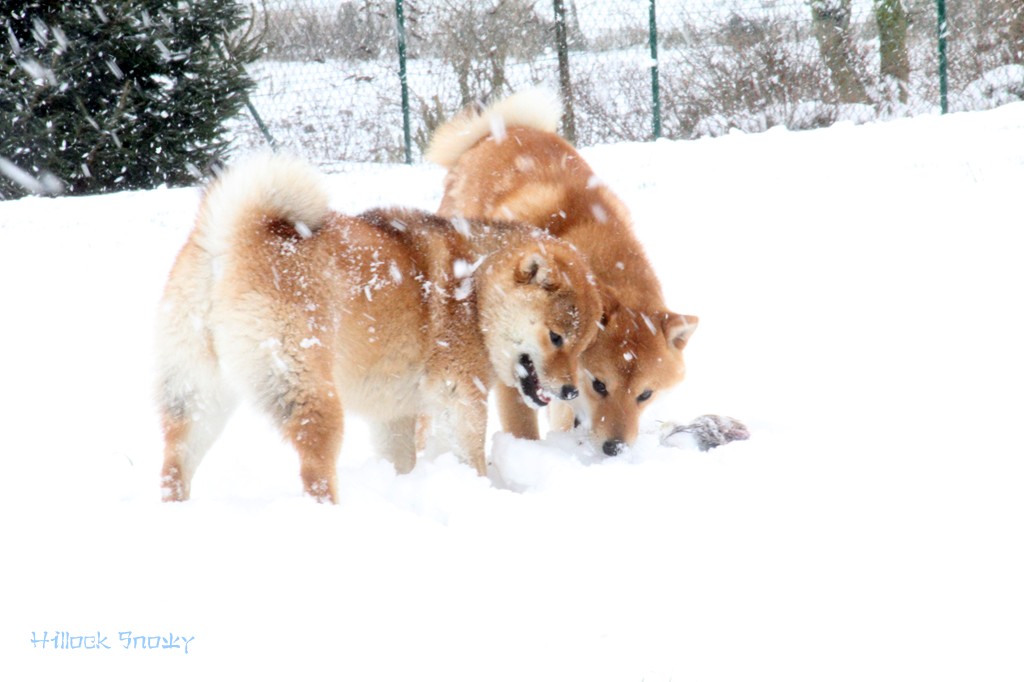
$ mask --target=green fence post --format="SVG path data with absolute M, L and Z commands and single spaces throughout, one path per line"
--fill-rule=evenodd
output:
M 556 46 L 558 57 L 560 93 L 563 103 L 563 136 L 572 144 L 576 145 L 576 134 L 573 99 L 569 67 L 567 30 L 564 3 L 560 0 L 553 0 L 556 34 Z
M 256 123 L 258 128 L 265 140 L 275 152 L 279 151 L 278 143 L 273 136 L 249 98 L 247 93 L 244 97 L 244 103 Z
M 937 25 L 938 49 L 940 92 L 940 109 L 942 114 L 948 113 L 948 69 L 947 46 L 946 42 L 948 31 L 945 0 L 936 0 L 937 10 Z
M 656 0 L 649 0 L 649 41 L 651 60 L 652 115 L 653 139 L 657 140 L 661 135 L 661 120 L 660 97 L 657 30 L 656 11 Z
M 405 164 L 412 164 L 409 100 L 406 65 L 406 38 L 404 20 L 404 5 L 403 0 L 396 0 L 397 29 L 398 39 L 399 73 L 401 92 L 405 156 Z

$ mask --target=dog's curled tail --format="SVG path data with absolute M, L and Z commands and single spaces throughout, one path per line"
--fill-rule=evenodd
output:
M 293 156 L 269 153 L 251 156 L 226 169 L 209 187 L 201 203 L 197 225 L 203 247 L 213 256 L 229 251 L 231 235 L 237 230 L 262 225 L 279 227 L 283 222 L 300 237 L 309 237 L 323 226 L 329 213 L 329 196 L 320 173 L 308 162 Z
M 481 110 L 475 107 L 467 108 L 437 128 L 424 155 L 427 160 L 448 168 L 453 167 L 461 155 L 486 136 L 493 135 L 499 139 L 504 136 L 507 127 L 520 126 L 552 133 L 556 132 L 562 116 L 562 104 L 557 94 L 543 87 L 536 87 L 520 91 Z

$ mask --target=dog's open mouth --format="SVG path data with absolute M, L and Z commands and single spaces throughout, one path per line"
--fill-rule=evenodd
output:
M 529 355 L 523 353 L 519 358 L 516 368 L 517 374 L 520 379 L 520 389 L 523 395 L 532 401 L 534 407 L 541 408 L 547 406 L 550 402 L 552 398 L 542 387 L 533 362 Z

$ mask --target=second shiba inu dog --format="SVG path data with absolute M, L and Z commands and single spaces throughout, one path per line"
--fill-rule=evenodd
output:
M 588 428 L 605 454 L 614 455 L 637 438 L 640 413 L 653 397 L 684 379 L 683 350 L 698 324 L 698 317 L 671 312 L 665 304 L 659 282 L 632 230 L 630 214 L 616 195 L 598 179 L 576 149 L 555 132 L 562 113 L 557 97 L 543 90 L 527 90 L 498 102 L 484 110 L 470 109 L 439 127 L 431 141 L 426 158 L 449 169 L 439 213 L 448 216 L 518 220 L 532 224 L 575 245 L 586 256 L 600 286 L 605 306 L 601 332 L 581 358 L 584 399 L 573 403 L 576 421 Z M 520 437 L 538 438 L 537 419 L 512 390 L 499 385 L 497 392 L 504 429 Z M 573 414 L 563 409 L 554 422 L 566 429 L 573 425 Z

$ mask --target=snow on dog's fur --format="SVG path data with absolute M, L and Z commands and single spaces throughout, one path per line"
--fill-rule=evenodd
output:
M 555 132 L 562 111 L 556 96 L 543 90 L 526 90 L 482 110 L 469 109 L 438 128 L 431 141 L 426 158 L 449 168 L 439 211 L 442 215 L 525 221 L 576 245 L 587 257 L 600 286 L 605 306 L 602 329 L 593 345 L 585 351 L 581 359 L 584 400 L 574 402 L 575 420 L 591 431 L 605 453 L 614 455 L 637 438 L 640 414 L 649 399 L 684 379 L 683 349 L 698 324 L 697 317 L 673 313 L 666 307 L 658 280 L 632 230 L 629 211 L 610 189 L 600 182 L 576 150 Z M 511 391 L 498 387 L 498 399 L 504 429 L 522 437 L 538 438 L 537 418 Z M 574 416 L 563 409 L 555 421 L 564 428 L 571 427 Z
M 497 381 L 537 407 L 576 396 L 577 356 L 595 337 L 602 305 L 583 257 L 571 246 L 523 224 L 449 220 L 419 211 L 384 208 L 353 217 L 331 212 L 319 174 L 301 160 L 266 154 L 241 163 L 213 182 L 201 204 L 197 221 L 169 276 L 158 320 L 159 401 L 165 437 L 164 499 L 188 500 L 193 474 L 240 398 L 250 398 L 269 415 L 299 453 L 304 490 L 319 500 L 336 501 L 335 462 L 342 441 L 344 413 L 360 412 L 372 422 L 377 448 L 403 472 L 411 469 L 425 444 L 432 419 L 440 419 L 449 429 L 456 453 L 481 474 L 485 474 L 486 392 Z

